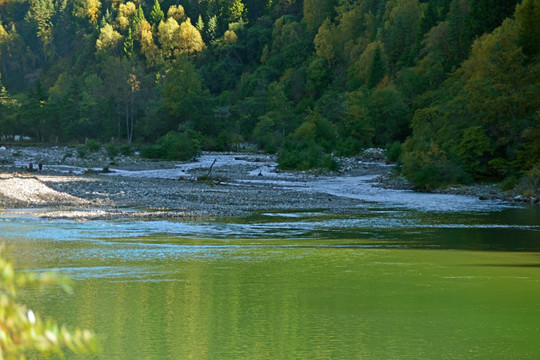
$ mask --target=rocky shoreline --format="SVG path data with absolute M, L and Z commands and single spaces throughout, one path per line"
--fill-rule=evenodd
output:
M 352 197 L 340 196 L 319 189 L 306 187 L 321 180 L 330 181 L 335 178 L 368 179 L 374 186 L 387 189 L 411 190 L 412 188 L 404 179 L 393 176 L 393 166 L 385 163 L 381 150 L 375 150 L 363 157 L 340 159 L 342 169 L 338 175 L 318 172 L 283 172 L 276 169 L 275 157 L 261 154 L 205 154 L 196 162 L 178 162 L 150 161 L 134 156 L 120 156 L 111 161 L 103 150 L 85 158 L 79 158 L 71 147 L 19 147 L 0 150 L 0 208 L 8 209 L 13 213 L 33 209 L 36 216 L 52 218 L 96 219 L 123 218 L 162 218 L 219 217 L 249 215 L 257 211 L 276 210 L 288 210 L 293 211 L 318 209 L 334 213 L 358 212 L 363 201 Z M 446 193 L 472 196 L 487 200 L 518 201 L 512 195 L 501 192 L 493 185 L 447 188 Z M 37 172 L 35 164 L 42 164 L 42 170 Z M 33 171 L 29 172 L 29 164 L 33 164 Z

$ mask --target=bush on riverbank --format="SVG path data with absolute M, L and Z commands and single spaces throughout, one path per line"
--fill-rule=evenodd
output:
M 119 155 L 120 151 L 117 145 L 113 143 L 111 143 L 106 146 L 107 153 L 110 159 L 113 160 Z
M 77 152 L 80 158 L 84 158 L 90 153 L 95 153 L 99 151 L 102 147 L 101 143 L 96 140 L 92 139 L 88 139 L 88 141 L 83 145 L 78 146 L 77 148 Z
M 401 142 L 397 141 L 388 145 L 387 146 L 385 150 L 385 155 L 388 161 L 392 162 L 394 163 L 399 161 L 402 151 L 402 147 Z
M 471 184 L 471 179 L 456 162 L 455 160 L 451 159 L 445 151 L 439 148 L 432 142 L 429 146 L 424 145 L 418 145 L 414 151 L 405 152 L 402 156 L 403 165 L 402 170 L 403 174 L 412 184 L 416 189 L 430 191 L 456 184 Z M 404 146 L 411 146 L 411 141 Z
M 339 166 L 336 160 L 330 155 L 325 153 L 322 147 L 313 141 L 300 141 L 293 138 L 289 138 L 285 142 L 278 156 L 278 160 L 279 168 L 289 170 L 327 169 L 333 171 L 338 170 Z
M 201 154 L 200 142 L 198 134 L 192 130 L 187 130 L 179 133 L 172 131 L 159 139 L 156 145 L 152 145 L 144 147 L 141 152 L 142 156 L 147 158 L 154 159 L 176 160 L 183 161 L 192 160 Z
M 517 183 L 516 189 L 519 193 L 526 197 L 538 197 L 540 194 L 540 163 L 535 166 L 523 176 L 518 184 Z

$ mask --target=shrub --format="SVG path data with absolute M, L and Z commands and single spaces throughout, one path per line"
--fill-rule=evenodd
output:
M 335 147 L 337 135 L 336 131 L 332 124 L 327 119 L 323 118 L 319 112 L 309 110 L 305 120 L 295 131 L 293 136 L 298 140 L 306 142 L 311 140 L 320 145 L 325 149 L 331 149 Z
M 106 148 L 107 152 L 108 155 L 111 160 L 115 158 L 115 157 L 119 155 L 119 148 L 113 143 L 109 143 Z
M 385 155 L 389 162 L 397 162 L 401 156 L 402 150 L 401 142 L 397 141 L 395 142 L 387 145 L 385 152 Z
M 339 156 L 350 156 L 357 155 L 361 153 L 363 149 L 362 143 L 355 139 L 351 137 L 347 137 L 336 143 L 335 153 Z
M 275 122 L 269 117 L 262 117 L 260 121 L 257 124 L 253 132 L 253 137 L 259 148 L 264 150 L 269 153 L 276 153 L 281 144 L 282 140 L 282 135 L 276 129 Z
M 156 145 L 148 146 L 142 149 L 142 155 L 145 157 L 155 159 L 177 160 L 184 161 L 191 160 L 197 157 L 201 152 L 200 148 L 199 135 L 195 131 L 187 130 L 181 133 L 175 132 L 170 132 L 159 139 Z
M 471 182 L 470 178 L 456 162 L 449 159 L 446 152 L 436 147 L 432 142 L 430 146 L 427 150 L 421 149 L 417 149 L 413 151 L 404 153 L 402 157 L 403 165 L 403 174 L 416 188 L 428 191 L 454 184 L 466 184 Z
M 119 150 L 122 155 L 126 156 L 130 156 L 134 154 L 135 152 L 135 150 L 131 144 L 125 144 L 121 145 Z
M 536 196 L 540 194 L 540 162 L 538 164 L 528 171 L 524 177 L 521 180 L 515 189 L 523 195 L 527 197 Z
M 285 142 L 278 157 L 279 168 L 283 169 L 300 170 L 305 170 L 317 168 L 322 168 L 334 171 L 338 170 L 338 164 L 332 156 L 324 153 L 322 147 L 318 145 L 312 140 L 306 141 L 300 141 L 294 138 L 290 137 Z
M 81 158 L 85 158 L 87 154 L 87 150 L 86 146 L 78 146 L 76 149 L 79 157 Z
M 165 158 L 165 149 L 158 145 L 150 145 L 143 148 L 142 147 L 141 155 L 146 158 L 153 159 L 161 159 Z
M 509 191 L 515 189 L 519 181 L 518 177 L 514 175 L 511 176 L 509 176 L 502 181 L 499 186 L 504 191 Z
M 101 145 L 98 141 L 91 139 L 89 139 L 86 143 L 86 148 L 91 152 L 96 152 L 100 150 L 101 149 Z

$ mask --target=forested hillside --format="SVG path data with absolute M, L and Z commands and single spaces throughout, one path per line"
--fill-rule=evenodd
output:
M 283 168 L 333 167 L 330 155 L 353 155 L 370 146 L 387 147 L 392 158 L 400 157 L 404 174 L 418 187 L 425 188 L 480 179 L 513 179 L 527 174 L 532 179 L 540 179 L 540 0 L 507 1 L 487 0 L 153 0 L 0 0 L 0 135 L 28 135 L 36 141 L 55 143 L 83 142 L 87 139 L 157 145 L 145 148 L 148 156 L 179 157 L 185 149 L 225 150 L 250 141 L 267 152 L 279 152 Z

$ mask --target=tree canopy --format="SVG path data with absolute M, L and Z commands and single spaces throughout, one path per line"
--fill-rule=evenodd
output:
M 429 172 L 415 184 L 425 188 L 429 176 L 454 182 L 488 178 L 499 179 L 526 173 L 539 166 L 539 105 L 540 0 L 505 1 L 479 0 L 302 0 L 261 1 L 245 0 L 183 1 L 179 4 L 166 0 L 86 0 L 66 1 L 38 0 L 8 0 L 0 2 L 0 69 L 3 87 L 0 120 L 0 135 L 26 134 L 40 141 L 70 141 L 93 138 L 104 141 L 152 142 L 171 131 L 196 131 L 203 149 L 224 150 L 243 139 L 270 151 L 279 151 L 286 142 L 289 149 L 301 149 L 295 143 L 310 141 L 309 149 L 350 156 L 369 146 L 385 147 L 396 142 L 403 143 L 403 168 L 406 175 Z

